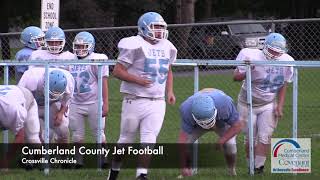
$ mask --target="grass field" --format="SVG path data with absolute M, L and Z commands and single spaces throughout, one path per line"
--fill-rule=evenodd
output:
M 265 174 L 253 176 L 257 179 L 320 179 L 320 122 L 317 117 L 320 112 L 320 107 L 319 103 L 320 97 L 318 81 L 320 78 L 320 69 L 301 69 L 299 72 L 299 103 L 298 118 L 299 122 L 298 127 L 298 137 L 308 137 L 312 138 L 312 173 L 299 175 L 283 174 L 270 174 L 270 158 L 267 159 Z M 166 117 L 162 129 L 158 138 L 158 142 L 165 143 L 172 143 L 176 142 L 178 135 L 180 122 L 178 112 L 178 108 L 181 102 L 193 93 L 193 82 L 192 73 L 188 74 L 179 74 L 175 74 L 174 84 L 174 88 L 177 100 L 176 105 L 172 106 L 167 105 Z M 29 172 L 22 170 L 12 170 L 0 173 L 0 179 L 28 179 L 32 180 L 39 179 L 50 179 L 69 180 L 73 179 L 90 180 L 98 180 L 106 179 L 107 173 L 107 169 L 100 172 L 94 169 L 80 170 L 63 170 L 53 169 L 47 177 L 43 172 L 36 170 Z M 121 103 L 121 99 L 119 91 L 119 81 L 111 78 L 109 85 L 109 94 L 110 112 L 108 117 L 106 134 L 108 142 L 112 143 L 117 141 L 119 134 Z M 254 179 L 247 174 L 243 142 L 243 134 L 240 134 L 237 139 L 238 147 L 237 177 L 231 177 L 227 176 L 225 167 L 205 169 L 199 169 L 198 174 L 192 177 L 184 179 L 205 179 Z M 224 91 L 236 100 L 241 84 L 232 81 L 231 71 L 223 71 L 215 73 L 200 73 L 200 78 L 199 85 L 200 89 L 206 87 L 214 87 Z M 274 133 L 274 137 L 291 137 L 292 133 L 292 85 L 290 85 L 287 94 L 284 118 L 279 122 L 278 127 Z M 179 169 L 151 169 L 149 172 L 149 179 L 164 180 L 176 179 L 179 174 Z M 119 179 L 127 180 L 128 179 L 134 179 L 135 173 L 134 168 L 121 171 Z M 216 135 L 212 133 L 208 133 L 199 140 L 202 143 L 216 142 Z M 87 129 L 86 136 L 86 142 L 94 142 L 93 137 Z

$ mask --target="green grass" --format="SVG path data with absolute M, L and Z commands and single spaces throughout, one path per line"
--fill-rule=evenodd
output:
M 320 112 L 320 107 L 319 103 L 320 97 L 318 81 L 320 78 L 320 69 L 301 69 L 299 72 L 299 86 L 298 133 L 299 137 L 312 137 L 312 174 L 299 174 L 295 176 L 290 174 L 270 174 L 270 158 L 267 158 L 265 174 L 261 176 L 254 176 L 255 179 L 319 179 L 320 175 L 320 137 L 315 134 L 320 134 L 320 122 L 317 116 Z M 167 105 L 166 117 L 161 131 L 158 138 L 158 142 L 165 143 L 172 143 L 176 142 L 178 136 L 180 123 L 178 111 L 178 107 L 184 99 L 193 94 L 193 81 L 192 77 L 187 75 L 181 76 L 176 75 L 174 81 L 174 86 L 177 102 L 174 106 Z M 0 174 L 0 179 L 60 179 L 70 179 L 92 180 L 105 179 L 107 175 L 107 170 L 99 172 L 95 169 L 85 170 L 65 170 L 53 169 L 48 176 L 44 176 L 43 173 L 36 170 L 29 172 L 22 170 L 10 170 L 9 172 Z M 119 81 L 111 77 L 109 87 L 109 94 L 110 111 L 107 123 L 106 135 L 108 142 L 113 143 L 117 141 L 119 134 L 121 103 L 121 97 L 119 91 Z M 217 168 L 199 169 L 198 174 L 189 178 L 184 178 L 189 180 L 196 179 L 253 179 L 247 173 L 245 158 L 242 132 L 237 139 L 238 147 L 237 178 L 226 176 L 226 167 Z M 241 83 L 233 82 L 231 72 L 214 74 L 200 73 L 200 89 L 206 87 L 214 87 L 223 90 L 232 97 L 236 102 Z M 280 120 L 273 137 L 291 137 L 292 133 L 292 84 L 288 89 L 286 100 L 284 118 Z M 151 169 L 149 173 L 149 178 L 159 180 L 175 179 L 179 174 L 179 169 Z M 126 169 L 121 171 L 119 179 L 127 180 L 128 179 L 134 179 L 135 173 L 135 169 Z M 217 137 L 214 133 L 208 133 L 200 139 L 201 143 L 215 142 Z M 86 142 L 95 142 L 87 127 L 86 138 Z

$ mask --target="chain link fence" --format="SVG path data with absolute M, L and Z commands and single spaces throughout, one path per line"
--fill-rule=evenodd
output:
M 287 38 L 289 49 L 289 54 L 293 56 L 296 60 L 305 60 L 309 61 L 319 60 L 320 56 L 320 19 L 305 19 L 303 20 L 245 21 L 229 22 L 220 22 L 182 25 L 171 25 L 168 27 L 169 31 L 169 40 L 178 48 L 178 59 L 215 59 L 234 60 L 240 49 L 244 47 L 263 48 L 264 38 L 269 32 L 278 32 L 283 34 Z M 315 120 L 320 108 L 318 101 L 320 98 L 319 90 L 320 86 L 316 83 L 320 70 L 319 68 L 304 68 L 299 71 L 299 111 L 299 125 L 302 124 L 303 129 L 299 128 L 299 134 L 314 134 L 319 132 L 319 121 L 308 124 L 303 123 L 306 121 L 310 122 Z M 160 142 L 175 142 L 177 138 L 179 125 L 179 120 L 178 107 L 188 96 L 192 95 L 194 91 L 193 78 L 193 66 L 174 66 L 174 87 L 177 98 L 177 103 L 174 107 L 167 106 L 166 120 L 163 125 L 165 130 L 161 132 L 159 138 Z M 89 31 L 95 36 L 96 42 L 96 52 L 103 53 L 107 55 L 110 59 L 116 59 L 118 54 L 117 45 L 121 38 L 137 35 L 137 27 L 115 27 L 109 28 L 73 29 L 65 30 L 66 36 L 66 45 L 65 50 L 72 51 L 72 43 L 73 39 L 78 32 L 85 31 Z M 232 77 L 234 66 L 200 65 L 199 88 L 210 87 L 221 89 L 231 96 L 236 101 L 240 89 L 241 83 L 233 82 Z M 109 82 L 110 102 L 110 123 L 112 126 L 107 127 L 107 137 L 109 142 L 115 142 L 119 134 L 115 129 L 119 129 L 119 123 L 121 107 L 121 97 L 119 91 L 120 81 L 112 77 Z M 0 33 L 1 45 L 1 55 L 0 59 L 14 59 L 15 54 L 22 46 L 19 40 L 21 33 Z M 292 111 L 292 89 L 290 85 L 287 95 L 287 102 L 285 105 L 285 114 L 287 121 L 281 125 L 279 133 L 283 136 L 292 134 L 285 129 L 291 127 Z M 14 75 L 14 68 L 10 67 L 10 84 L 15 84 Z M 167 136 L 163 134 L 169 132 L 173 135 Z M 1 69 L 1 77 L 3 72 Z
M 239 21 L 217 22 L 211 22 L 191 24 L 183 24 L 169 25 L 169 40 L 178 48 L 178 58 L 199 59 L 215 59 L 234 60 L 240 50 L 245 47 L 256 48 L 262 48 L 264 43 L 265 37 L 269 32 L 277 32 L 281 33 L 287 38 L 289 53 L 295 60 L 316 60 L 320 58 L 320 19 L 300 19 L 298 20 L 279 20 Z M 88 29 L 73 29 L 65 30 L 66 38 L 66 43 L 65 50 L 72 51 L 72 43 L 73 39 L 78 32 L 84 31 L 88 31 L 92 33 L 96 40 L 96 52 L 106 54 L 111 59 L 116 59 L 118 54 L 117 45 L 120 39 L 129 36 L 137 35 L 137 29 L 134 25 L 129 27 L 92 28 Z M 0 59 L 14 59 L 16 52 L 22 48 L 23 46 L 19 39 L 20 37 L 20 32 L 14 33 L 0 33 L 1 54 Z M 14 69 L 10 68 L 10 75 L 14 76 Z

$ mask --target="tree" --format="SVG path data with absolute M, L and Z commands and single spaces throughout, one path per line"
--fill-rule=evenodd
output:
M 60 25 L 64 28 L 77 28 L 98 27 L 113 26 L 114 22 L 113 16 L 111 11 L 110 10 L 112 7 L 109 8 L 104 5 L 103 2 L 99 2 L 102 4 L 98 4 L 98 1 L 86 0 L 70 0 L 66 1 L 60 1 Z
M 181 24 L 189 23 L 193 23 L 195 20 L 195 14 L 194 12 L 195 8 L 195 4 L 196 0 L 177 0 L 176 3 L 176 23 Z M 176 30 L 177 36 L 176 41 L 180 43 L 175 43 L 177 47 L 179 50 L 179 56 L 182 57 L 188 57 L 188 40 L 190 32 L 192 27 L 188 26 L 190 27 L 186 27 L 179 29 Z
M 9 20 L 8 22 L 9 16 L 9 4 L 10 6 L 9 0 L 3 0 L 0 9 L 0 33 L 3 33 L 8 32 L 9 26 Z M 1 34 L 0 38 L 1 44 L 1 51 L 2 49 L 1 56 L 2 54 L 2 59 L 10 59 L 10 49 L 9 40 L 8 36 L 2 36 Z

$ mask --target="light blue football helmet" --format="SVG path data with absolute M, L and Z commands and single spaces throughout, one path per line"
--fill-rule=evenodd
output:
M 26 28 L 22 31 L 20 38 L 20 41 L 27 47 L 31 48 L 32 49 L 42 49 L 40 48 L 44 46 L 44 38 L 45 34 L 44 33 L 39 27 L 34 26 L 30 26 Z
M 59 27 L 50 27 L 46 33 L 45 34 L 45 41 L 46 47 L 49 52 L 53 54 L 58 54 L 58 53 L 62 52 L 65 45 L 65 34 L 63 30 Z
M 67 79 L 64 73 L 60 70 L 52 70 L 49 75 L 49 92 L 50 100 L 58 100 L 65 92 L 67 84 Z
M 208 95 L 202 94 L 200 94 L 193 98 L 193 100 L 191 110 L 193 118 L 198 125 L 205 129 L 208 129 L 213 128 L 216 122 L 217 108 L 216 110 L 215 104 L 212 98 Z
M 270 33 L 266 38 L 263 50 L 264 55 L 265 55 L 268 60 L 274 60 L 281 56 L 283 54 L 287 52 L 287 49 L 286 40 L 281 34 L 277 33 Z
M 73 42 L 73 53 L 79 57 L 83 58 L 89 55 L 94 51 L 95 45 L 95 40 L 92 34 L 84 31 L 85 32 L 81 32 L 76 35 Z
M 167 39 L 168 36 L 167 23 L 166 23 L 161 15 L 155 12 L 147 12 L 140 17 L 138 21 L 138 34 L 153 41 L 158 41 L 162 39 Z

